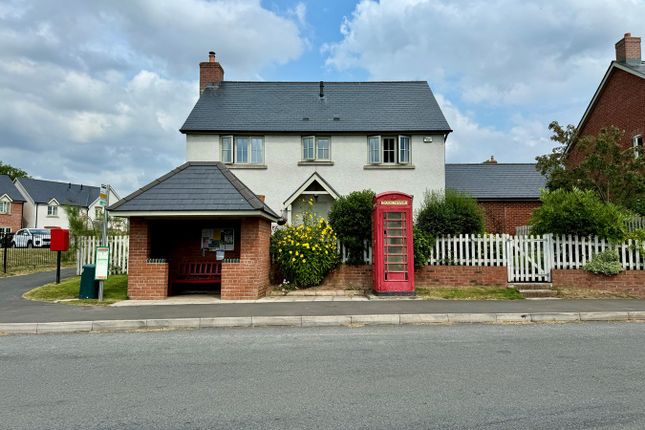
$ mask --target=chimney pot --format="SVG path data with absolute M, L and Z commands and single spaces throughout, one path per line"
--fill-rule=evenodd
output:
M 214 63 L 215 61 L 215 52 L 213 51 L 209 51 L 209 62 Z
M 320 81 L 320 88 L 319 97 L 322 98 L 324 97 L 324 85 L 323 81 Z
M 615 44 L 616 60 L 617 62 L 631 64 L 640 65 L 641 61 L 641 37 L 633 37 L 629 32 L 624 34 L 624 37 Z

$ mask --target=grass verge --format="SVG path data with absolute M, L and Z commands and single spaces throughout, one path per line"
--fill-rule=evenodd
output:
M 428 288 L 423 287 L 415 289 L 418 297 L 429 300 L 517 300 L 523 299 L 518 291 L 512 288 L 498 287 L 473 287 L 451 288 Z
M 64 303 L 76 305 L 107 305 L 127 299 L 127 275 L 112 275 L 104 284 L 104 299 L 101 303 L 94 299 L 78 299 L 80 287 L 80 275 L 63 280 L 60 284 L 51 283 L 26 292 L 23 297 L 30 300 L 48 302 L 53 302 L 65 300 Z
M 556 287 L 557 297 L 571 299 L 634 299 L 639 297 L 635 295 L 630 295 L 629 293 L 609 290 L 598 290 L 585 288 Z

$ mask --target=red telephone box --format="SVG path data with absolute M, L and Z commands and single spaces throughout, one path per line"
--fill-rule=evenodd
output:
M 376 294 L 385 295 L 415 295 L 414 282 L 414 266 L 412 204 L 413 196 L 398 192 L 384 192 L 375 196 L 372 216 L 373 236 L 373 270 L 374 290 Z

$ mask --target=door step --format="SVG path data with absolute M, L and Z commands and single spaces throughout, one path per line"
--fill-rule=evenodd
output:
M 514 288 L 525 298 L 552 298 L 557 297 L 557 291 L 554 290 L 551 283 L 525 283 L 520 284 L 510 284 L 509 287 Z

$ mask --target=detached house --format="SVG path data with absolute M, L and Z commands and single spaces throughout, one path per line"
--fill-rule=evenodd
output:
M 645 63 L 641 58 L 641 38 L 633 36 L 627 32 L 622 39 L 615 44 L 616 59 L 610 63 L 608 69 L 582 117 L 578 127 L 579 136 L 598 134 L 603 127 L 616 126 L 624 132 L 622 146 L 626 150 L 633 147 L 643 147 L 645 136 Z M 579 160 L 580 155 L 574 146 L 567 148 L 567 156 L 569 161 L 574 163 Z
M 0 175 L 0 236 L 5 233 L 9 233 L 17 231 L 22 227 L 23 219 L 23 205 L 25 201 L 23 197 L 14 184 L 10 177 L 6 175 Z
M 100 187 L 28 178 L 17 178 L 15 182 L 16 187 L 25 200 L 24 211 L 24 226 L 34 228 L 51 228 L 56 227 L 69 228 L 69 222 L 64 206 L 72 206 L 80 208 L 81 214 L 87 218 L 88 222 L 92 222 L 98 217 L 102 217 L 102 207 L 98 204 Z M 121 198 L 113 190 L 110 196 L 110 203 L 114 203 Z
M 426 81 L 387 82 L 249 82 L 225 81 L 223 69 L 211 51 L 208 62 L 200 63 L 200 97 L 180 131 L 186 135 L 186 157 L 188 162 L 221 162 L 254 192 L 266 196 L 266 203 L 290 222 L 296 222 L 305 205 L 305 199 L 313 199 L 315 212 L 325 217 L 334 199 L 356 190 L 371 189 L 377 192 L 396 190 L 413 195 L 416 209 L 421 205 L 425 191 L 439 191 L 444 189 L 444 163 L 445 141 L 451 130 Z

